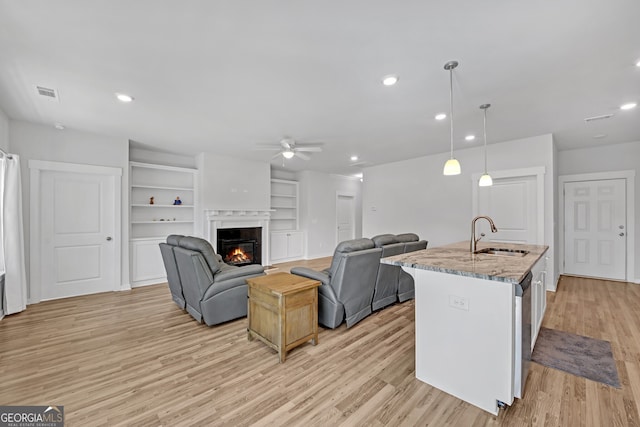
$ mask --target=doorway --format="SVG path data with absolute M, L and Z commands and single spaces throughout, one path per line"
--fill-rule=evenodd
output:
M 30 161 L 31 217 L 31 288 L 31 302 L 118 290 L 118 284 L 120 279 L 121 169 L 105 167 L 52 162 Z
M 559 184 L 562 198 L 560 219 L 562 244 L 563 274 L 626 281 L 633 279 L 633 232 L 633 179 L 634 171 L 565 176 L 559 178 Z
M 355 239 L 355 196 L 350 194 L 345 194 L 337 193 L 336 198 L 337 238 L 336 245 L 343 241 Z

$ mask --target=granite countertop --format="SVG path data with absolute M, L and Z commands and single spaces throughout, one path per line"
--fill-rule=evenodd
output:
M 472 254 L 469 249 L 470 241 L 464 241 L 456 243 L 398 255 L 380 259 L 381 263 L 434 271 L 470 277 L 513 283 L 520 283 L 535 264 L 547 250 L 549 246 L 486 242 L 478 242 L 477 249 L 490 248 L 488 247 L 528 251 L 529 253 L 522 257 L 481 254 Z

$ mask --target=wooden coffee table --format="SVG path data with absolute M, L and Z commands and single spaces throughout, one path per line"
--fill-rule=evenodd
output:
M 250 341 L 257 338 L 278 352 L 280 363 L 285 362 L 286 352 L 310 340 L 315 346 L 318 342 L 318 310 L 317 306 L 318 296 L 318 288 L 321 282 L 303 277 L 281 272 L 253 278 L 246 280 L 248 285 L 248 337 Z

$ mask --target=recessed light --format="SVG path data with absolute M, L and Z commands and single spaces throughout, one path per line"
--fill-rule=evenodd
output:
M 444 113 L 440 113 L 435 116 L 436 121 L 437 120 L 443 120 L 448 116 Z
M 54 127 L 59 130 L 63 130 L 65 129 L 64 125 L 63 125 L 60 123 L 56 123 L 55 122 Z
M 351 162 L 352 161 L 356 161 L 358 160 L 358 156 L 354 155 L 350 157 Z
M 468 141 L 473 141 L 475 139 L 475 135 L 467 135 L 466 137 L 465 135 L 465 140 Z
M 627 103 L 620 106 L 620 109 L 623 110 L 629 110 L 634 108 L 638 105 L 637 104 L 633 102 L 631 103 Z
M 638 60 L 635 65 L 638 67 L 640 67 L 640 60 Z
M 398 82 L 399 78 L 397 75 L 387 75 L 382 78 L 382 81 L 383 85 L 388 86 L 392 86 L 396 84 Z
M 606 137 L 608 135 L 604 134 L 597 134 L 592 136 L 593 139 L 602 139 Z
M 120 101 L 124 103 L 129 103 L 133 101 L 134 99 L 133 97 L 127 94 L 121 93 L 116 93 L 116 98 Z

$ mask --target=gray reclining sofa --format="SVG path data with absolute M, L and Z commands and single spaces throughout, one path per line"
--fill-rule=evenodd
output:
M 370 314 L 375 282 L 382 250 L 374 247 L 374 243 L 369 239 L 356 239 L 339 243 L 334 252 L 331 265 L 327 270 L 317 271 L 302 267 L 293 267 L 290 273 L 318 280 L 322 283 L 318 290 L 318 322 L 331 329 L 338 327 L 344 320 L 349 328 Z
M 327 270 L 317 271 L 302 267 L 293 267 L 290 273 L 321 281 L 321 285 L 318 289 L 318 321 L 327 328 L 337 328 L 344 320 L 349 328 L 373 312 L 398 301 L 403 302 L 414 297 L 415 293 L 413 278 L 399 267 L 380 263 L 380 258 L 427 248 L 427 242 L 412 233 L 396 235 L 389 234 L 377 236 L 372 239 L 363 238 L 341 242 L 335 249 L 331 265 Z
M 372 303 L 372 310 L 378 310 L 396 302 L 397 301 L 402 302 L 415 298 L 415 290 L 413 277 L 398 266 L 394 266 L 386 264 L 380 264 L 376 282 L 376 286 Z M 425 240 L 420 240 L 417 234 L 411 233 L 397 234 L 399 235 L 385 234 L 376 236 L 372 238 L 375 246 L 383 249 L 382 258 L 420 250 L 426 249 L 428 242 Z
M 160 244 L 168 280 L 173 300 L 199 322 L 203 322 L 210 326 L 242 317 L 247 316 L 247 302 L 248 288 L 245 279 L 264 275 L 264 267 L 254 264 L 240 267 L 225 264 L 215 252 L 209 242 L 203 239 L 194 237 L 172 235 L 167 238 L 167 244 Z

